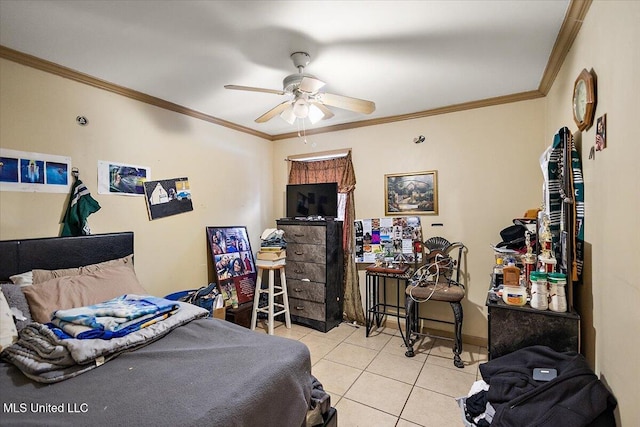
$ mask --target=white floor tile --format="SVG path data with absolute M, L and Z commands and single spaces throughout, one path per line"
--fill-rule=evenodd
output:
M 325 356 L 325 359 L 340 363 L 363 370 L 368 366 L 378 353 L 377 351 L 342 342 Z
M 432 364 L 429 363 L 428 359 L 418 378 L 415 385 L 422 388 L 453 397 L 459 397 L 467 394 L 471 386 L 475 381 L 475 372 L 471 373 L 467 373 L 462 369 L 455 370 Z
M 405 408 L 401 414 L 401 418 L 426 427 L 439 427 L 458 426 L 462 425 L 461 412 L 454 398 L 418 387 L 414 387 Z
M 348 399 L 343 397 L 336 406 L 338 413 L 338 422 L 339 426 L 350 427 L 393 427 L 396 425 L 397 417 L 392 415 Z
M 364 372 L 356 381 L 343 397 L 352 400 L 397 416 L 399 416 L 413 387 L 408 384 L 372 373 Z
M 324 388 L 331 396 L 332 405 L 338 410 L 339 425 L 345 427 L 365 426 L 370 427 L 445 427 L 462 425 L 461 413 L 455 401 L 455 397 L 466 395 L 474 381 L 478 378 L 478 366 L 488 360 L 486 348 L 464 344 L 461 356 L 465 366 L 462 370 L 453 365 L 453 341 L 425 336 L 418 339 L 414 346 L 415 356 L 410 358 L 405 356 L 406 348 L 398 329 L 383 325 L 371 331 L 367 338 L 364 326 L 356 327 L 343 323 L 326 334 L 297 324 L 288 329 L 281 325 L 276 325 L 275 334 L 301 341 L 310 349 L 312 361 L 312 374 L 322 383 Z
M 324 390 L 331 395 L 336 394 L 341 396 L 345 394 L 347 390 L 351 387 L 358 377 L 362 374 L 362 370 L 324 359 L 322 359 L 312 367 L 312 374 L 323 386 Z
M 366 371 L 370 372 L 410 384 L 414 385 L 422 368 L 424 363 L 414 358 L 409 358 L 405 356 L 400 356 L 390 353 L 380 352 L 366 369 Z

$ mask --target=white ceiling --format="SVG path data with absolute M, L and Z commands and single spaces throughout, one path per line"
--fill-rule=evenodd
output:
M 288 98 L 280 95 L 223 89 L 225 83 L 281 90 L 283 77 L 297 72 L 289 57 L 292 52 L 305 51 L 311 55 L 311 62 L 305 71 L 326 82 L 322 91 L 374 101 L 376 105 L 375 113 L 365 115 L 332 108 L 336 116 L 312 126 L 307 120 L 306 129 L 421 112 L 462 103 L 537 90 L 569 5 L 569 0 L 428 1 L 222 1 L 118 0 L 82 1 L 0 0 L 0 45 L 49 61 L 126 88 L 135 90 L 271 136 L 297 131 L 297 124 L 290 125 L 277 116 L 265 124 L 254 123 L 255 118 Z

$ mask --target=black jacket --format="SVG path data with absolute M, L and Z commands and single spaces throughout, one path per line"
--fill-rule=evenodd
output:
M 582 355 L 574 352 L 559 353 L 546 346 L 531 346 L 503 356 L 479 366 L 483 380 L 490 385 L 487 398 L 496 411 L 491 426 L 510 426 L 519 427 L 528 426 L 569 427 L 592 426 L 615 426 L 613 411 L 617 404 L 615 398 L 593 372 Z M 533 368 L 553 368 L 557 370 L 557 378 L 547 382 L 533 381 Z

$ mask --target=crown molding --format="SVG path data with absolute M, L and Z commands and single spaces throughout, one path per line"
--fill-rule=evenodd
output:
M 401 115 L 391 116 L 367 120 L 335 125 L 319 128 L 306 130 L 304 135 L 312 135 L 357 128 L 397 122 L 401 121 L 417 119 L 432 116 L 446 114 L 485 107 L 540 98 L 546 96 L 537 90 L 524 92 L 474 101 L 447 106 L 429 110 Z M 298 132 L 292 132 L 290 133 L 273 135 L 271 139 L 276 140 L 298 137 Z
M 569 5 L 566 14 L 550 56 L 539 86 L 539 91 L 546 96 L 551 88 L 563 63 L 579 32 L 585 17 L 591 5 L 592 0 L 572 0 Z
M 206 114 L 147 94 L 114 84 L 109 82 L 54 63 L 49 61 L 8 48 L 4 46 L 0 45 L 0 57 L 17 63 L 100 89 L 164 109 L 178 113 L 238 131 L 250 134 L 265 139 L 271 140 L 271 135 L 261 132 L 224 120 Z

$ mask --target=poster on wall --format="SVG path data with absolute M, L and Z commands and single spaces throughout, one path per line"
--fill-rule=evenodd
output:
M 98 193 L 103 194 L 133 196 L 144 196 L 145 192 L 144 187 L 144 182 L 151 179 L 151 174 L 150 167 L 134 165 L 108 161 L 98 161 Z
M 206 232 L 213 262 L 216 281 L 227 306 L 234 306 L 253 300 L 257 277 L 255 263 L 247 233 L 246 227 L 206 227 Z
M 71 158 L 62 156 L 20 151 L 0 148 L 0 191 L 37 192 L 60 193 L 66 193 L 70 192 L 71 174 Z
M 193 206 L 191 198 L 191 192 L 188 177 L 177 178 L 157 181 L 148 181 L 144 182 L 144 188 L 150 221 L 161 218 L 191 211 L 193 210 Z
M 417 240 L 422 241 L 422 235 L 420 217 L 410 217 L 390 217 L 366 219 L 358 219 L 354 221 L 355 240 L 355 255 L 357 263 L 374 263 L 377 259 L 385 262 L 400 263 L 414 263 L 413 242 Z M 421 253 L 418 253 L 418 262 L 421 262 Z

